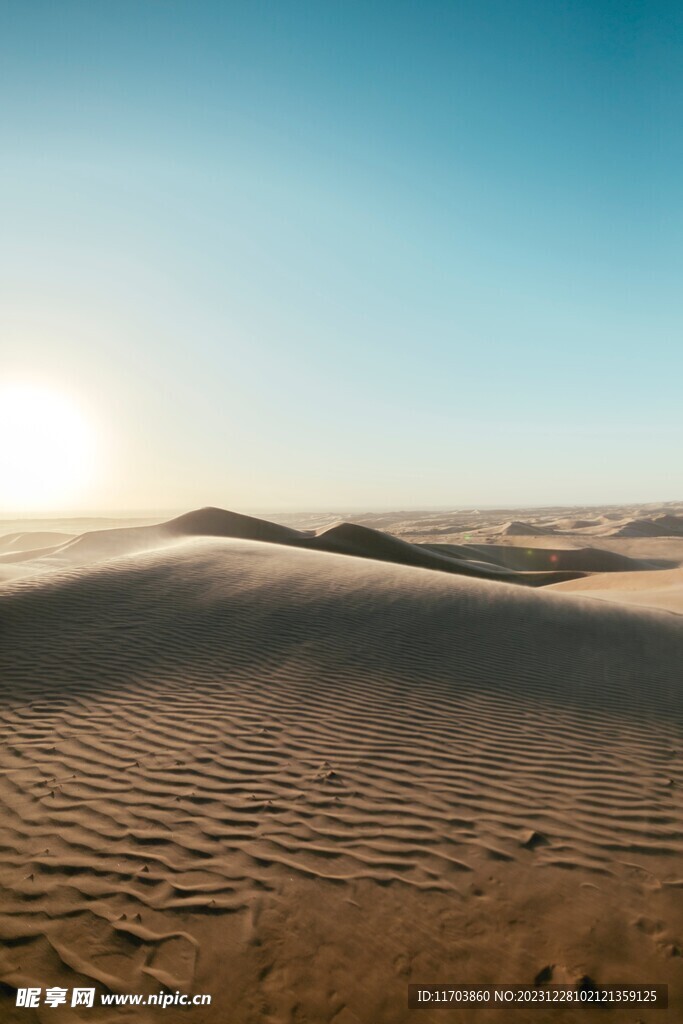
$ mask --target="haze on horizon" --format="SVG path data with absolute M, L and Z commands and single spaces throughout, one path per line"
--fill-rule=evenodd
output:
M 680 189 L 683 9 L 673 2 L 590 2 L 331 3 L 47 2 L 32 0 L 0 8 L 0 211 L 3 226 L 0 253 L 0 514 L 189 508 L 204 505 L 277 510 L 591 504 L 681 499 L 682 262 Z

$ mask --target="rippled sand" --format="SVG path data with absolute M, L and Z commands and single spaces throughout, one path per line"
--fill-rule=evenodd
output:
M 412 982 L 529 983 L 542 976 L 560 982 L 669 983 L 672 1010 L 601 1012 L 605 1020 L 675 1022 L 683 1016 L 683 739 L 681 731 L 683 632 L 680 615 L 566 593 L 601 578 L 574 554 L 573 581 L 558 584 L 531 545 L 474 552 L 473 538 L 443 557 L 474 564 L 475 572 L 400 564 L 393 543 L 347 529 L 335 534 L 344 554 L 282 534 L 264 539 L 200 535 L 207 514 L 193 513 L 182 528 L 142 527 L 155 535 L 112 530 L 103 541 L 92 534 L 23 550 L 30 573 L 0 588 L 0 677 L 2 681 L 0 969 L 3 1020 L 158 1020 L 161 1010 L 26 1010 L 13 1007 L 17 985 L 96 985 L 99 991 L 157 992 L 160 987 L 213 994 L 213 1005 L 187 1011 L 187 1020 L 214 1022 L 408 1022 L 407 983 Z M 604 576 L 677 572 L 648 567 L 648 555 L 606 549 Z M 419 1020 L 472 1020 L 470 1015 L 423 1011 Z M 584 1020 L 585 1010 L 557 1009 L 548 1020 Z M 548 571 L 547 581 L 520 586 L 509 579 Z M 505 1011 L 507 1019 L 540 1021 L 539 1011 Z M 500 1020 L 500 1012 L 477 1011 L 476 1021 Z

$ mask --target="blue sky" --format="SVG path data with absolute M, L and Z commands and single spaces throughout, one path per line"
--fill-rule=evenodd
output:
M 0 374 L 72 395 L 97 436 L 99 470 L 78 499 L 83 508 L 178 508 L 211 503 L 242 509 L 355 508 L 647 501 L 682 497 L 683 267 L 683 8 L 679 3 L 455 0 L 448 2 L 96 2 L 12 2 L 0 4 Z

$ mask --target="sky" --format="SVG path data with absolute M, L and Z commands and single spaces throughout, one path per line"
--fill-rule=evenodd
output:
M 683 5 L 655 0 L 362 0 L 213 2 L 174 0 L 5 0 L 0 3 L 0 415 L 0 448 L 11 453 L 0 476 L 0 511 L 188 508 L 211 504 L 241 510 L 361 509 L 642 502 L 683 498 L 683 246 Z M 82 423 L 75 432 L 59 421 L 59 401 Z M 60 490 L 57 466 L 80 470 Z M 26 489 L 17 467 L 36 478 Z

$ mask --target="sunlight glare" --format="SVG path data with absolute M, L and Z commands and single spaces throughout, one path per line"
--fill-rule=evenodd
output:
M 13 383 L 0 385 L 0 505 L 4 511 L 16 512 L 61 509 L 79 497 L 91 481 L 94 464 L 94 431 L 74 401 L 61 392 L 33 384 Z

